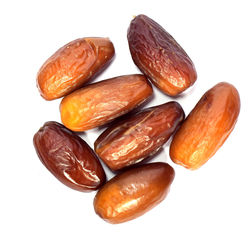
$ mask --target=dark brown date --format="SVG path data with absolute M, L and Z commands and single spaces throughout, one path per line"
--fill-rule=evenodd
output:
M 106 176 L 100 162 L 96 156 L 93 150 L 89 147 L 87 143 L 74 133 L 59 123 L 50 121 L 44 124 L 34 136 L 33 140 L 36 151 L 41 161 L 44 165 L 56 178 L 69 187 L 76 190 L 85 192 L 98 189 L 106 180 Z
M 144 214 L 162 201 L 166 196 L 169 190 L 175 175 L 174 169 L 169 164 L 157 162 L 159 163 L 152 163 L 143 165 L 137 168 L 134 168 L 117 175 L 105 184 L 98 192 L 94 200 L 94 208 L 96 213 L 107 222 L 116 224 L 128 221 L 136 218 Z
M 169 102 L 164 104 L 146 109 L 136 114 L 134 114 L 129 118 L 118 123 L 110 127 L 99 136 L 95 143 L 95 150 L 98 155 L 105 163 L 108 166 L 113 170 L 117 170 L 130 165 L 141 161 L 147 157 L 156 153 L 170 137 L 184 119 L 184 112 L 180 105 L 176 102 Z
M 192 61 L 184 50 L 166 30 L 153 20 L 144 15 L 137 15 L 131 22 L 128 32 L 128 38 L 129 46 L 133 61 L 144 74 L 161 90 L 165 93 L 171 96 L 176 96 L 192 85 L 196 81 L 197 77 L 196 71 Z

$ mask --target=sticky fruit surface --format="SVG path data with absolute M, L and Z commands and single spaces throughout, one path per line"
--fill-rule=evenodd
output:
M 167 164 L 158 162 L 159 163 L 152 163 L 140 166 L 140 167 L 131 169 L 117 175 L 103 186 L 97 193 L 94 200 L 94 208 L 96 213 L 107 222 L 117 224 L 115 223 L 120 223 L 137 218 L 161 202 L 166 196 L 169 190 L 175 174 L 173 168 Z
M 234 86 L 228 83 L 223 82 L 216 85 L 205 93 L 189 115 L 175 135 L 170 146 L 170 158 L 176 163 L 184 166 L 189 169 L 197 169 L 211 158 L 223 144 L 235 126 L 240 110 L 240 98 L 238 92 Z
M 155 21 L 144 15 L 137 15 L 131 22 L 127 36 L 131 55 L 134 62 L 142 72 L 144 74 L 161 90 L 168 95 L 175 96 L 182 92 L 192 85 L 196 81 L 197 77 L 196 71 L 193 63 L 187 54 L 183 49 L 167 31 L 157 23 Z
M 38 156 L 45 167 L 61 182 L 71 188 L 76 190 L 85 192 L 98 189 L 106 180 L 106 176 L 100 162 L 93 151 L 84 140 L 62 125 L 56 122 L 46 122 L 34 136 L 33 141 Z
M 170 102 L 154 107 L 148 108 L 130 116 L 108 128 L 98 138 L 95 143 L 95 150 L 98 155 L 105 163 L 108 166 L 113 170 L 121 169 L 132 164 L 138 163 L 147 157 L 155 154 L 171 136 L 184 119 L 184 112 L 180 105 L 176 102 Z
M 37 85 L 41 95 L 44 99 L 49 100 L 57 99 L 70 93 L 82 86 L 91 79 L 99 72 L 106 67 L 113 57 L 115 52 L 112 42 L 107 38 L 82 38 L 73 41 L 67 44 L 54 53 L 41 67 L 37 75 Z
M 152 88 L 145 76 L 137 74 L 135 75 L 126 75 L 113 78 L 89 85 L 78 90 L 63 98 L 60 106 L 61 120 L 66 127 L 74 131 L 83 131 L 97 127 L 109 122 L 133 109 L 148 99 L 152 94 Z

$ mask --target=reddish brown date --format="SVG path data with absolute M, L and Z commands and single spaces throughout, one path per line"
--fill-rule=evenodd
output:
M 73 132 L 69 130 L 62 125 L 56 122 L 46 122 L 34 136 L 33 140 L 36 151 L 41 161 L 48 170 L 60 181 L 69 187 L 76 190 L 85 192 L 97 189 L 107 180 L 103 169 L 93 150 L 88 145 L 88 144 Z
M 82 88 L 63 98 L 60 106 L 61 116 L 61 120 L 66 127 L 74 131 L 83 131 L 97 127 L 109 122 L 119 116 L 123 115 L 136 107 L 142 103 L 152 95 L 152 88 L 145 77 L 142 75 L 137 74 L 133 75 L 129 75 L 121 76 L 105 80 Z
M 94 200 L 94 208 L 96 213 L 107 222 L 116 224 L 128 221 L 136 218 L 142 215 L 161 202 L 166 196 L 169 190 L 175 174 L 172 167 L 165 163 L 152 163 L 150 164 L 143 165 L 137 168 L 131 169 L 116 176 L 106 183 L 98 192 Z
M 128 30 L 128 38 L 129 46 L 133 61 L 144 74 L 161 90 L 165 93 L 171 96 L 175 96 L 181 93 L 195 82 L 197 78 L 196 71 L 192 61 L 184 50 L 166 30 L 153 20 L 144 15 L 137 15 L 132 21 Z
M 114 55 L 114 47 L 111 41 L 107 38 L 95 38 L 83 38 L 75 40 L 67 44 L 54 53 L 42 66 L 39 71 L 37 77 L 37 85 L 40 92 L 41 96 L 47 100 L 52 100 L 64 96 L 77 89 L 90 80 L 96 74 L 106 67 Z
M 171 102 L 146 109 L 136 114 L 134 114 L 129 118 L 110 127 L 99 136 L 95 143 L 95 150 L 98 155 L 105 163 L 108 166 L 113 170 L 117 170 L 141 161 L 147 157 L 155 154 L 170 137 L 184 119 L 184 112 L 180 105 L 176 102 Z

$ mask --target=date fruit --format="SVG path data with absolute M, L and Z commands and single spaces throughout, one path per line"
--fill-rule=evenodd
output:
M 142 215 L 158 204 L 164 199 L 168 192 L 175 175 L 174 170 L 171 166 L 165 163 L 161 163 L 152 163 L 140 166 L 140 167 L 131 169 L 127 171 L 117 175 L 105 184 L 97 193 L 94 200 L 94 208 L 96 213 L 107 222 L 115 224 L 125 222 L 136 218 Z
M 98 155 L 111 170 L 118 170 L 141 161 L 147 157 L 156 153 L 170 137 L 184 119 L 185 116 L 182 107 L 176 102 L 169 102 L 164 104 L 146 109 L 136 114 L 134 114 L 125 120 L 121 121 L 110 127 L 99 136 L 95 143 L 95 150 Z
M 90 80 L 96 74 L 106 67 L 114 55 L 114 47 L 111 41 L 107 38 L 97 38 L 83 38 L 75 40 L 67 44 L 54 53 L 42 66 L 39 71 L 37 77 L 37 85 L 41 95 L 44 99 L 49 100 L 57 99 L 70 93 L 77 89 Z
M 56 122 L 46 122 L 34 136 L 33 143 L 39 158 L 44 165 L 57 179 L 69 187 L 76 190 L 86 192 L 98 189 L 106 180 L 106 176 L 100 162 L 96 156 L 93 150 L 89 147 L 87 143 L 74 133 L 62 125 Z
M 234 86 L 225 82 L 223 82 L 216 85 L 205 93 L 183 123 L 181 127 L 176 133 L 170 146 L 170 156 L 173 161 L 174 162 L 183 166 L 189 169 L 197 169 L 211 158 L 222 145 L 232 131 L 237 121 L 240 110 L 240 98 L 238 92 Z
M 129 28 L 127 37 L 132 58 L 134 62 L 138 67 L 151 81 L 155 85 L 166 94 L 172 96 L 176 96 L 192 85 L 196 81 L 197 77 L 196 71 L 193 63 L 185 51 L 166 30 L 153 20 L 144 15 L 138 15 L 132 20 Z
M 123 115 L 136 107 L 145 101 L 148 97 L 152 95 L 152 87 L 143 75 L 136 74 L 134 75 L 126 75 L 113 78 L 98 82 L 82 88 L 63 98 L 60 106 L 61 116 L 61 120 L 66 127 L 74 131 L 83 131 L 97 127 L 109 122 L 119 116 Z

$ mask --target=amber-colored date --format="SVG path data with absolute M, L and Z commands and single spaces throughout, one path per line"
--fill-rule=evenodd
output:
M 95 143 L 95 150 L 98 155 L 105 163 L 108 166 L 113 170 L 117 170 L 130 165 L 141 161 L 147 157 L 155 154 L 170 137 L 184 119 L 184 112 L 180 105 L 176 102 L 171 102 L 146 109 L 136 114 L 134 114 L 125 120 L 121 121 L 110 127 L 99 136 Z
M 171 96 L 176 96 L 192 85 L 196 81 L 197 77 L 196 71 L 192 61 L 184 50 L 166 30 L 153 20 L 144 15 L 137 15 L 131 22 L 128 32 L 128 38 L 129 46 L 133 61 L 144 74 L 161 90 L 165 93 Z
M 120 223 L 137 218 L 161 202 L 167 194 L 169 190 L 175 174 L 172 167 L 165 163 L 150 163 L 139 167 L 131 169 L 116 176 L 105 184 L 98 192 L 94 200 L 94 208 L 96 213 L 107 222 L 117 224 L 115 223 Z
M 69 187 L 79 191 L 87 192 L 98 188 L 107 180 L 103 169 L 93 150 L 88 145 L 88 144 L 73 132 L 69 130 L 62 125 L 56 122 L 46 122 L 34 136 L 33 142 L 37 153 L 41 161 L 45 166 L 56 178 Z
M 170 147 L 170 158 L 176 163 L 184 166 L 189 169 L 197 169 L 211 158 L 222 145 L 232 131 L 236 123 L 240 109 L 240 98 L 238 92 L 234 86 L 228 83 L 223 82 L 216 85 L 205 93 L 186 119 L 181 127 L 177 132 L 174 137 Z
M 47 100 L 52 100 L 66 95 L 77 89 L 87 82 L 105 67 L 113 57 L 114 53 L 114 47 L 111 41 L 107 38 L 81 38 L 73 41 L 67 44 L 54 53 L 42 66 L 39 71 L 37 77 L 37 85 L 40 92 L 41 96 Z
M 145 101 L 148 97 L 152 95 L 152 88 L 145 77 L 142 75 L 136 74 L 134 75 L 129 75 L 121 76 L 109 79 L 87 86 L 76 91 L 65 97 L 62 101 L 60 107 L 62 121 L 65 126 L 74 131 L 84 131 L 104 124 L 130 111 Z

